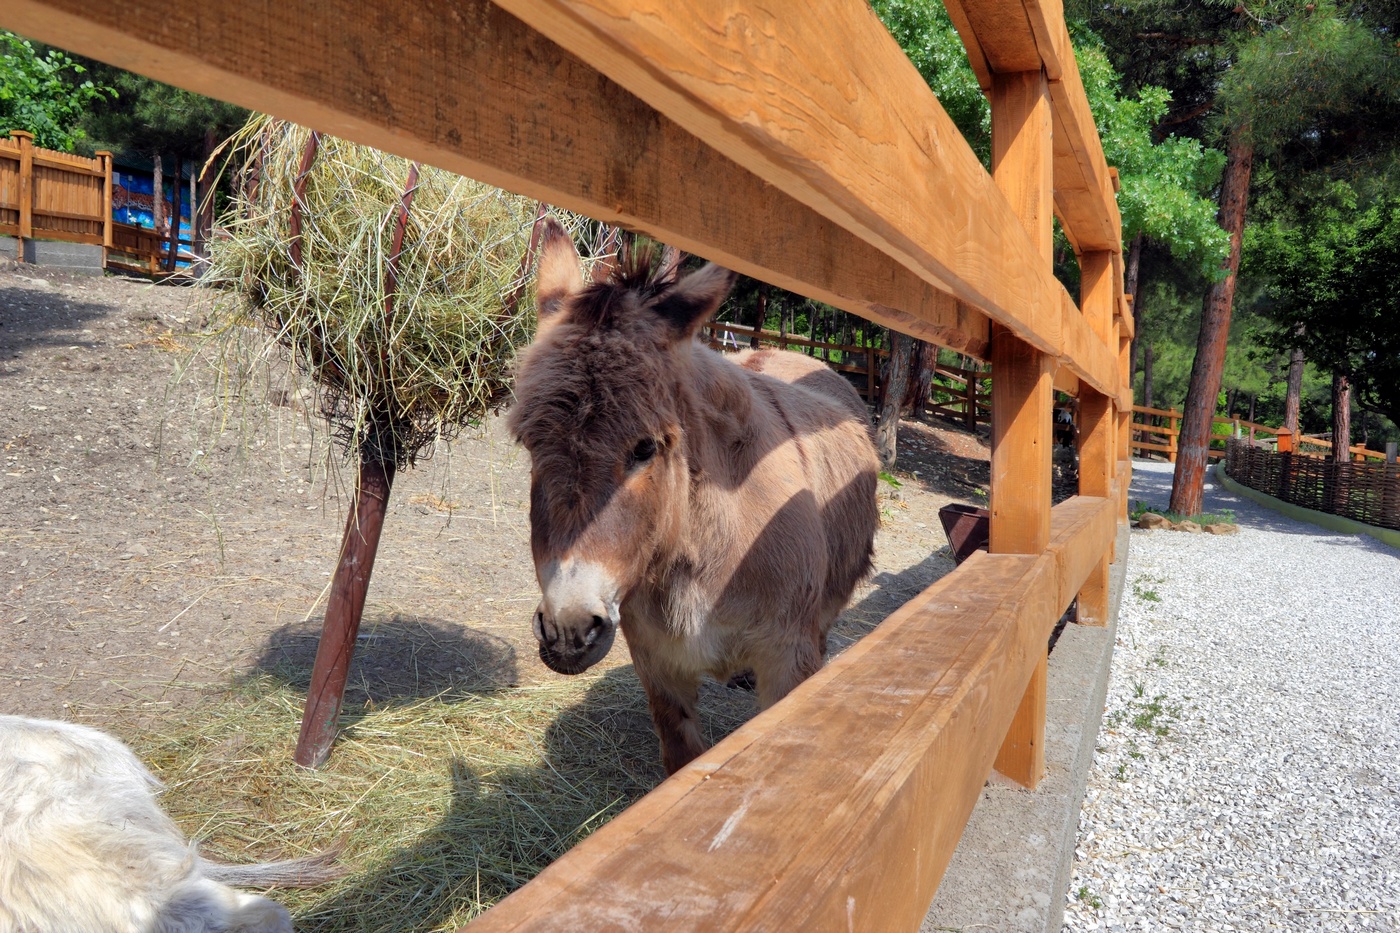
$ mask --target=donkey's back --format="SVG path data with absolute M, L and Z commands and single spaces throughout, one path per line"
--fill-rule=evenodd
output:
M 731 359 L 750 375 L 759 407 L 769 407 L 775 431 L 785 434 L 781 452 L 765 468 L 785 474 L 788 481 L 810 490 L 822 533 L 826 561 L 806 561 L 805 566 L 821 572 L 823 579 L 813 579 L 819 607 L 813 620 L 824 648 L 825 636 L 861 579 L 869 573 L 878 518 L 875 487 L 879 466 L 865 406 L 852 386 L 825 363 L 799 353 L 775 350 L 749 350 Z M 769 546 L 790 551 L 794 542 L 773 540 Z M 755 495 L 772 486 L 754 483 Z M 798 568 L 789 567 L 789 576 Z

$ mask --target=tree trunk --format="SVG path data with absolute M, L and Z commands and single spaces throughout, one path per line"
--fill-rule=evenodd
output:
M 1223 371 L 1252 170 L 1253 146 L 1239 129 L 1232 133 L 1222 183 L 1217 221 L 1230 237 L 1229 254 L 1223 267 L 1226 275 L 1223 281 L 1211 285 L 1205 297 L 1196 354 L 1194 359 L 1184 408 L 1170 509 L 1184 516 L 1198 515 L 1202 512 L 1203 489 L 1212 425 Z
M 920 340 L 915 340 L 911 360 L 908 386 L 904 394 L 904 409 L 910 412 L 914 418 L 922 416 L 926 404 L 929 398 L 937 364 L 938 349 L 936 345 Z
M 182 175 L 181 170 L 183 159 L 177 155 L 174 160 L 176 169 L 174 181 L 172 188 L 172 204 L 170 224 L 170 237 L 167 260 L 168 271 L 172 273 L 177 271 L 179 237 L 180 233 L 180 221 L 182 198 Z
M 1332 386 L 1332 459 L 1341 462 L 1349 462 L 1351 458 L 1349 450 L 1351 443 L 1351 387 L 1348 375 L 1333 374 Z
M 750 341 L 750 349 L 757 349 L 761 346 L 757 332 L 762 330 L 766 323 L 767 307 L 768 303 L 770 286 L 765 283 L 759 285 L 756 301 L 756 318 L 753 325 L 755 332 Z
M 198 217 L 198 224 L 192 224 L 196 255 L 207 256 L 207 245 L 212 235 L 214 211 L 214 200 L 213 181 L 217 176 L 211 158 L 218 145 L 218 136 L 213 129 L 206 131 L 203 142 L 203 149 L 200 172 L 198 178 L 198 188 L 201 198 L 197 205 L 192 205 L 191 212 L 193 217 L 197 209 Z
M 1130 343 L 1130 353 L 1129 384 L 1134 380 L 1138 371 L 1139 348 L 1142 344 L 1142 325 L 1141 296 L 1139 288 L 1141 255 L 1144 236 L 1139 231 L 1132 240 L 1125 265 L 1124 284 L 1124 293 L 1133 297 L 1134 336 Z
M 1236 409 L 1236 403 L 1238 399 L 1239 390 L 1238 387 L 1232 387 L 1227 392 L 1227 396 L 1225 412 L 1226 417 L 1233 417 Z
M 152 210 L 153 228 L 158 237 L 163 234 L 163 221 L 165 217 L 165 207 L 163 193 L 163 184 L 164 186 L 162 156 L 158 153 L 153 156 L 153 206 Z
M 891 331 L 892 341 L 889 369 L 876 437 L 877 450 L 883 467 L 890 470 L 895 464 L 897 452 L 896 447 L 900 410 L 909 376 L 914 339 L 898 331 Z
M 1143 407 L 1153 407 L 1153 347 L 1152 343 L 1146 343 L 1144 350 L 1143 381 Z
M 1303 351 L 1299 348 L 1295 348 L 1291 351 L 1287 380 L 1283 428 L 1296 436 L 1299 429 L 1301 390 L 1304 372 L 1305 358 Z

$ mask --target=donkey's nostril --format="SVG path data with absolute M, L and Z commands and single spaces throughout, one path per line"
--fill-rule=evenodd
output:
M 592 623 L 589 630 L 586 634 L 585 639 L 586 644 L 590 645 L 594 644 L 605 630 L 608 623 L 604 618 L 598 615 L 592 615 Z

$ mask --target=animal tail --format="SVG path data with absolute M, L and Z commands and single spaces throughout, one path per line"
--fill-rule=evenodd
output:
M 278 887 L 314 887 L 339 879 L 348 873 L 348 869 L 337 862 L 343 844 L 337 843 L 329 849 L 317 855 L 293 859 L 251 864 L 230 864 L 203 860 L 206 877 L 218 882 L 237 887 L 255 888 Z

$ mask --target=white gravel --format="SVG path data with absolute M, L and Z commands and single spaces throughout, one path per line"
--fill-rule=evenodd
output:
M 1064 929 L 1118 931 L 1400 931 L 1400 552 L 1368 537 L 1339 534 L 1294 521 L 1208 484 L 1206 511 L 1234 510 L 1242 531 L 1233 537 L 1133 530 L 1107 707 L 1083 807 Z M 1132 498 L 1165 507 L 1172 481 L 1169 464 L 1135 464 Z

